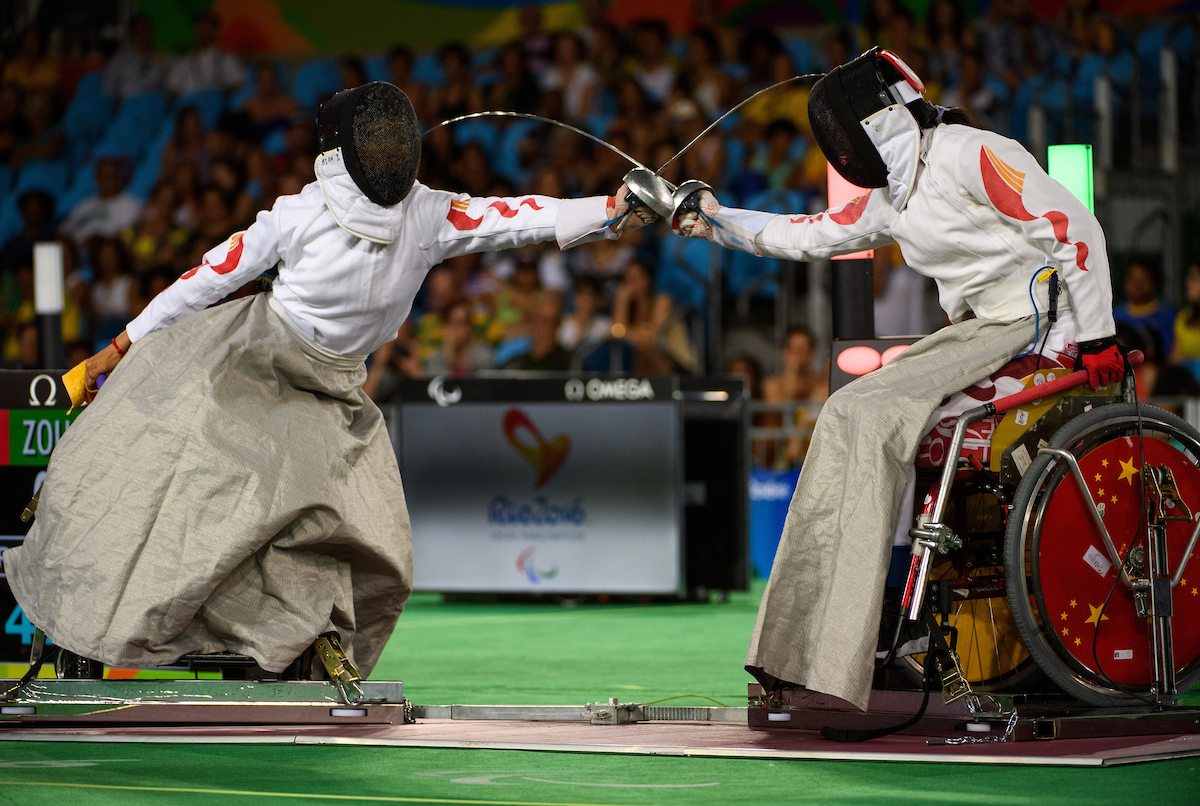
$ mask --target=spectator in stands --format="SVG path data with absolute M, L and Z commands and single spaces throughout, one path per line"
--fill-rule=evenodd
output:
M 352 89 L 366 83 L 365 67 L 361 58 L 353 55 L 342 56 L 339 62 L 339 72 L 343 89 Z
M 1055 30 L 1062 43 L 1069 43 L 1076 60 L 1093 54 L 1112 55 L 1116 47 L 1116 32 L 1111 18 L 1101 9 L 1098 0 L 1067 0 L 1060 10 L 1055 22 Z
M 245 70 L 236 57 L 223 51 L 219 45 L 220 17 L 209 10 L 196 15 L 193 21 L 195 36 L 195 45 L 190 52 L 176 59 L 167 73 L 165 84 L 168 91 L 180 96 L 200 90 L 218 90 L 224 92 L 236 90 L 244 84 L 246 79 Z
M 23 114 L 22 91 L 16 84 L 2 84 L 0 88 L 0 163 L 7 164 L 11 155 L 21 142 L 27 138 L 27 123 Z
M 749 32 L 743 37 L 739 50 L 739 61 L 745 66 L 747 73 L 743 94 L 749 95 L 772 84 L 771 77 L 772 57 L 783 50 L 779 37 L 767 31 L 757 30 Z
M 432 91 L 433 117 L 440 121 L 479 110 L 481 106 L 481 90 L 473 81 L 469 71 L 470 53 L 464 46 L 458 43 L 451 43 L 442 46 L 438 52 L 438 59 L 445 75 L 445 81 Z
M 839 26 L 830 31 L 823 39 L 823 52 L 821 58 L 823 69 L 827 71 L 848 61 L 852 55 L 856 55 L 857 50 L 854 43 L 854 37 L 850 30 L 844 26 Z
M 918 53 L 923 53 L 924 49 L 921 40 L 921 33 L 914 14 L 904 6 L 895 5 L 887 25 L 887 34 L 885 38 L 891 44 L 887 47 L 908 63 L 915 61 Z M 926 75 L 923 71 L 918 75 Z
M 17 146 L 11 151 L 8 163 L 16 171 L 27 163 L 37 160 L 55 160 L 63 154 L 66 146 L 66 140 L 61 127 L 55 122 L 52 109 L 53 103 L 51 94 L 39 92 L 29 95 L 25 105 L 25 116 L 26 124 L 24 137 L 18 141 Z
M 867 9 L 864 20 L 866 39 L 866 47 L 877 45 L 885 49 L 892 49 L 893 45 L 890 37 L 892 21 L 898 10 L 897 5 L 893 0 L 871 0 Z
M 754 357 L 744 354 L 730 359 L 726 366 L 727 374 L 743 377 L 746 381 L 751 402 L 763 400 L 761 365 Z M 775 440 L 752 440 L 750 444 L 751 459 L 753 466 L 760 468 L 771 468 L 774 464 L 774 458 L 777 453 Z M 756 428 L 763 427 L 781 427 L 782 418 L 779 412 L 760 412 L 751 413 L 751 426 Z
M 929 282 L 905 263 L 899 245 L 894 243 L 874 249 L 873 275 L 875 335 L 881 338 L 885 337 L 925 335 L 930 332 L 925 314 L 925 293 Z
M 573 351 L 583 345 L 600 343 L 610 336 L 612 323 L 611 319 L 602 312 L 604 297 L 599 281 L 591 277 L 582 277 L 576 280 L 573 298 L 573 311 L 564 318 L 558 333 L 558 341 L 566 348 Z
M 585 61 L 582 41 L 575 34 L 563 33 L 555 37 L 553 64 L 544 71 L 541 77 L 541 87 L 544 92 L 556 92 L 561 96 L 563 119 L 580 126 L 597 111 L 600 88 L 600 78 L 595 69 Z
M 203 187 L 200 193 L 196 234 L 210 243 L 218 242 L 223 234 L 227 235 L 235 230 L 238 222 L 233 216 L 232 201 L 220 187 L 212 184 Z
M 928 77 L 946 88 L 958 82 L 959 58 L 967 46 L 966 37 L 975 40 L 974 30 L 967 26 L 961 7 L 956 0 L 935 0 L 929 11 L 926 22 L 926 35 L 928 46 Z
M 115 54 L 104 71 L 102 86 L 105 94 L 117 101 L 143 93 L 162 89 L 166 68 L 165 56 L 154 49 L 154 29 L 152 20 L 147 14 L 136 14 L 129 21 L 129 44 Z
M 724 64 L 736 62 L 738 57 L 739 39 L 737 32 L 722 22 L 720 17 L 722 12 L 718 0 L 696 0 L 694 7 L 695 26 L 697 31 L 706 31 L 715 37 L 717 44 L 716 54 L 718 63 Z
M 186 162 L 194 166 L 199 182 L 204 183 L 209 181 L 212 156 L 199 108 L 189 105 L 178 112 L 172 138 L 164 146 L 160 160 L 160 175 L 165 176 L 170 175 L 178 163 Z
M 245 100 L 243 108 L 253 123 L 253 138 L 256 143 L 261 143 L 277 130 L 286 128 L 294 116 L 300 111 L 298 103 L 289 95 L 280 91 L 278 80 L 278 68 L 274 62 L 264 60 L 255 67 L 255 93 Z
M 809 88 L 804 82 L 793 82 L 761 95 L 746 104 L 742 111 L 743 120 L 748 124 L 747 130 L 740 133 L 745 139 L 757 139 L 767 126 L 777 120 L 789 120 L 798 131 L 812 134 L 807 112 Z M 770 57 L 767 78 L 769 86 L 796 76 L 796 71 L 791 59 L 785 52 L 779 51 Z
M 4 67 L 0 79 L 3 83 L 15 85 L 30 93 L 52 93 L 58 90 L 59 76 L 59 67 L 57 62 L 46 57 L 42 33 L 37 27 L 31 25 L 22 33 L 17 54 Z
M 55 200 L 51 195 L 41 190 L 36 189 L 23 192 L 16 202 L 22 222 L 21 230 L 6 242 L 0 249 L 0 271 L 6 275 L 25 264 L 32 265 L 32 256 L 35 243 L 54 239 L 54 216 Z
M 614 92 L 621 78 L 622 47 L 620 34 L 617 28 L 609 23 L 595 29 L 595 37 L 589 44 L 587 50 L 587 60 L 599 74 L 602 89 L 606 92 Z
M 708 119 L 714 119 L 728 108 L 732 99 L 733 83 L 728 74 L 721 69 L 720 45 L 717 34 L 712 29 L 702 28 L 693 32 L 688 39 L 686 66 L 684 73 L 690 87 L 690 95 L 699 105 Z
M 113 237 L 135 224 L 141 205 L 137 199 L 124 190 L 121 162 L 114 158 L 102 158 L 96 161 L 95 172 L 97 194 L 82 201 L 71 211 L 61 225 L 61 231 L 81 246 L 95 235 Z
M 553 58 L 554 38 L 543 29 L 543 10 L 539 5 L 527 4 L 519 9 L 519 23 L 521 30 L 521 38 L 520 43 L 524 54 L 527 67 L 533 75 L 538 76 L 549 66 Z
M 411 320 L 406 320 L 399 330 L 396 339 L 381 346 L 372 354 L 363 391 L 376 403 L 391 400 L 399 390 L 400 383 L 403 379 L 420 377 L 422 373 L 422 363 L 417 357 L 415 341 L 412 335 Z
M 445 313 L 442 342 L 438 351 L 425 360 L 424 375 L 450 375 L 456 377 L 464 377 L 493 366 L 493 354 L 491 348 L 474 337 L 471 316 L 471 305 L 466 299 L 460 299 L 450 304 Z
M 657 339 L 659 329 L 671 315 L 673 304 L 669 294 L 654 294 L 651 272 L 641 260 L 634 260 L 628 265 L 623 278 L 614 295 L 612 310 L 612 336 L 623 338 L 633 344 L 636 350 L 634 365 L 635 371 L 646 374 L 665 374 L 672 370 L 671 363 L 658 346 Z
M 571 368 L 571 353 L 559 343 L 557 336 L 562 323 L 561 304 L 556 295 L 544 294 L 539 296 L 530 310 L 528 328 L 531 338 L 529 351 L 512 358 L 502 368 L 507 370 L 536 371 L 552 371 L 565 372 Z
M 141 273 L 163 268 L 169 269 L 175 265 L 180 248 L 186 244 L 187 232 L 178 226 L 174 220 L 176 201 L 174 188 L 168 182 L 161 182 L 156 185 L 135 226 L 127 235 L 126 243 L 135 271 Z
M 668 33 L 665 23 L 660 20 L 643 20 L 636 25 L 633 37 L 634 53 L 626 67 L 629 75 L 639 84 L 650 99 L 661 105 L 666 101 L 675 85 L 677 71 L 674 58 L 668 51 Z
M 1192 263 L 1187 270 L 1185 285 L 1186 306 L 1177 315 L 1174 325 L 1174 343 L 1169 363 L 1186 366 L 1197 382 L 1200 382 L 1200 264 Z
M 454 272 L 447 265 L 443 264 L 432 269 L 427 276 L 424 285 L 423 313 L 416 318 L 414 335 L 418 349 L 418 357 L 423 362 L 440 349 L 444 336 L 444 326 L 450 306 L 462 298 L 462 292 Z
M 388 50 L 388 59 L 389 81 L 401 89 L 408 96 L 420 121 L 426 121 L 428 114 L 428 103 L 427 94 L 424 86 L 414 79 L 411 73 L 414 59 L 412 52 L 407 46 L 398 44 Z
M 1133 328 L 1147 327 L 1153 330 L 1159 339 L 1161 348 L 1159 355 L 1169 355 L 1173 349 L 1176 313 L 1173 305 L 1167 300 L 1159 296 L 1161 285 L 1161 276 L 1157 267 L 1147 261 L 1138 259 L 1130 262 L 1126 270 L 1124 283 L 1125 301 L 1114 308 L 1113 317 L 1116 323 L 1128 325 Z
M 94 248 L 96 276 L 91 289 L 91 332 L 95 340 L 97 351 L 109 345 L 110 339 L 121 333 L 132 318 L 132 311 L 136 290 L 126 250 L 121 240 L 115 237 L 96 238 Z
M 797 142 L 798 130 L 791 120 L 780 119 L 770 122 L 765 131 L 763 141 L 759 143 L 749 162 L 748 171 L 756 180 L 754 189 L 780 190 L 793 185 L 793 179 L 803 168 L 802 155 L 797 154 L 795 148 Z M 747 179 L 741 186 L 742 192 L 747 196 L 751 191 L 751 184 Z
M 536 113 L 540 109 L 542 93 L 537 80 L 529 71 L 524 58 L 524 54 L 519 43 L 510 43 L 501 50 L 498 61 L 499 74 L 497 80 L 486 91 L 488 100 L 487 105 L 489 109 L 530 113 Z
M 584 21 L 583 27 L 577 32 L 586 49 L 590 51 L 594 46 L 601 35 L 601 31 L 609 26 L 607 0 L 582 0 L 581 4 Z
M 957 83 L 947 89 L 942 96 L 942 104 L 948 107 L 956 107 L 967 112 L 980 127 L 1000 132 L 1003 122 L 1004 108 L 1001 100 L 993 89 L 983 82 L 983 63 L 979 50 L 967 49 L 960 55 Z
M 618 115 L 609 125 L 609 136 L 623 136 L 628 138 L 629 153 L 636 158 L 640 158 L 636 151 L 640 149 L 644 151 L 665 136 L 665 121 L 655 113 L 655 105 L 641 85 L 631 77 L 627 77 L 618 85 L 617 100 Z M 647 152 L 640 155 L 648 158 Z
M 288 127 L 286 134 L 286 151 L 282 154 L 276 155 L 271 159 L 272 169 L 279 175 L 292 173 L 301 177 L 305 184 L 315 180 L 314 165 L 316 154 L 316 133 L 311 116 L 301 112 L 297 112 Z
M 763 399 L 769 402 L 785 402 L 802 401 L 815 403 L 824 401 L 828 396 L 828 372 L 815 370 L 815 339 L 811 331 L 802 326 L 793 326 L 786 331 L 782 352 L 782 370 L 763 381 Z M 782 453 L 776 456 L 776 462 L 792 466 L 802 462 L 808 448 L 809 436 L 788 439 Z M 810 430 L 816 419 L 815 413 L 805 409 L 796 409 L 794 421 L 796 427 Z
M 720 181 L 725 172 L 725 150 L 723 138 L 715 136 L 706 136 L 689 149 L 680 160 L 682 172 L 686 177 L 704 177 L 710 181 Z M 673 137 L 677 143 L 684 144 L 691 142 L 706 128 L 707 122 L 698 106 L 694 105 L 690 108 L 684 107 L 673 107 L 669 120 Z
M 993 0 L 987 24 L 981 29 L 980 41 L 988 73 L 1004 79 L 1014 89 L 1025 80 L 1051 68 L 1054 54 L 1059 48 L 1059 43 L 1050 28 L 1034 18 L 1030 0 Z

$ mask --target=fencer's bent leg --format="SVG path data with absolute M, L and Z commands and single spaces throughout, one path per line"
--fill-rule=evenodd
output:
M 948 327 L 916 344 L 890 364 L 836 392 L 822 409 L 789 511 L 747 655 L 746 667 L 764 680 L 782 680 L 836 696 L 865 709 L 869 697 L 882 596 L 896 522 L 925 422 L 945 396 L 985 377 L 1016 355 L 1032 339 L 1034 324 L 1031 318 L 1012 323 L 972 320 Z

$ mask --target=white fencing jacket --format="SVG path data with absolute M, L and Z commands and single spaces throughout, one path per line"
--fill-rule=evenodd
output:
M 280 268 L 272 293 L 293 321 L 320 346 L 342 355 L 366 355 L 395 338 L 429 269 L 448 258 L 480 251 L 507 249 L 556 238 L 560 246 L 581 235 L 604 227 L 608 197 L 562 200 L 535 195 L 510 198 L 481 198 L 431 189 L 418 182 L 403 201 L 389 208 L 376 205 L 363 195 L 346 172 L 339 149 L 319 156 L 316 168 L 318 179 L 297 195 L 280 197 L 270 211 L 260 211 L 254 224 L 206 253 L 202 262 L 157 296 L 126 329 L 132 341 L 184 318 L 216 302 L 278 263 Z
M 921 134 L 919 158 L 906 200 L 896 205 L 889 187 L 872 190 L 836 209 L 812 215 L 778 215 L 720 207 L 711 237 L 721 245 L 755 254 L 807 262 L 898 242 L 909 266 L 936 281 L 942 307 L 954 322 L 972 312 L 981 319 L 1013 321 L 1036 313 L 1030 297 L 1031 278 L 1043 267 L 1057 267 L 1067 293 L 1059 301 L 1068 323 L 1073 312 L 1076 339 L 1086 341 L 1114 335 L 1111 280 L 1104 236 L 1097 219 L 1062 185 L 1051 179 L 1021 144 L 991 132 L 960 125 L 940 125 Z M 1044 315 L 1047 309 L 1047 283 L 1032 284 L 1037 310 Z

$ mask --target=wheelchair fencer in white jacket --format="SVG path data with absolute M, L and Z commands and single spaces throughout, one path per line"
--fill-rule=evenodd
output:
M 954 324 L 922 340 L 885 367 L 837 391 L 822 410 L 797 487 L 747 655 L 746 666 L 768 689 L 799 685 L 867 708 L 884 583 L 894 534 L 908 529 L 896 523 L 912 504 L 904 499 L 919 440 L 942 400 L 987 377 L 1018 354 L 1039 350 L 1077 357 L 1094 387 L 1119 380 L 1126 366 L 1115 344 L 1111 284 L 1104 236 L 1098 221 L 1066 188 L 1050 178 L 1028 151 L 1011 139 L 967 125 L 965 114 L 928 104 L 920 79 L 894 53 L 875 48 L 820 78 L 810 94 L 809 113 L 815 137 L 834 169 L 867 192 L 838 208 L 811 215 L 778 215 L 721 206 L 710 189 L 699 189 L 677 206 L 672 222 L 675 232 L 760 256 L 808 262 L 898 242 L 908 265 L 936 282 L 942 307 Z M 1049 283 L 1052 267 L 1062 282 L 1057 321 L 1048 334 Z

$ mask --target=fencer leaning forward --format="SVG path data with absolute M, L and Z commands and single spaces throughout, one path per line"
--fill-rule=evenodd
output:
M 924 99 L 921 80 L 893 53 L 874 49 L 823 76 L 810 92 L 809 114 L 816 140 L 835 169 L 851 183 L 870 190 L 841 207 L 813 215 L 779 215 L 722 207 L 707 189 L 680 206 L 672 222 L 677 232 L 754 254 L 806 262 L 898 242 L 909 265 L 937 283 L 941 304 L 953 324 L 920 341 L 884 367 L 835 392 L 821 412 L 794 496 L 748 650 L 746 666 L 768 690 L 795 685 L 840 697 L 865 710 L 870 692 L 884 586 L 895 532 L 904 535 L 911 523 L 900 523 L 913 495 L 909 482 L 919 444 L 945 399 L 986 378 L 1021 353 L 1040 353 L 1057 363 L 1078 356 L 1094 387 L 1120 379 L 1125 363 L 1115 344 L 1109 267 L 1103 234 L 1095 217 L 1013 140 L 970 126 L 961 111 L 936 108 Z M 1063 282 L 1056 325 L 1048 327 L 1050 287 Z
M 396 336 L 430 267 L 457 255 L 555 239 L 562 245 L 588 232 L 617 237 L 603 225 L 625 211 L 623 195 L 566 200 L 537 196 L 478 198 L 432 189 L 415 180 L 420 157 L 420 128 L 408 97 L 393 85 L 377 82 L 334 95 L 318 112 L 317 181 L 259 213 L 254 224 L 205 254 L 204 261 L 155 298 L 111 346 L 87 361 L 87 383 L 112 372 L 103 389 L 59 443 L 50 463 L 36 520 L 23 545 L 6 553 L 5 566 L 14 595 L 25 612 L 56 644 L 79 656 L 118 666 L 161 665 L 193 652 L 230 652 L 252 656 L 265 671 L 282 672 L 321 635 L 334 630 L 364 676 L 373 668 L 411 591 L 412 561 L 410 526 L 396 461 L 378 408 L 362 392 L 365 356 Z M 273 291 L 208 308 L 274 265 L 279 267 Z

